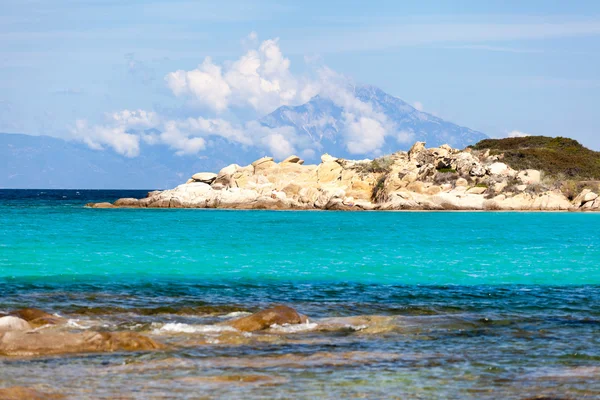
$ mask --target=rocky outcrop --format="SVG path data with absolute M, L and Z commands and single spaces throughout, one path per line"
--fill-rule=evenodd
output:
M 254 314 L 224 323 L 242 332 L 251 332 L 263 330 L 275 325 L 296 324 L 305 323 L 308 321 L 307 317 L 299 313 L 292 308 L 283 305 L 279 305 L 274 307 L 260 311 Z
M 12 386 L 14 387 L 0 388 L 0 399 L 5 400 L 56 400 L 63 399 L 66 397 L 64 395 L 56 393 L 49 393 L 41 392 L 32 388 L 17 386 Z
M 278 163 L 271 157 L 264 157 L 246 166 L 232 164 L 215 173 L 196 173 L 185 183 L 169 190 L 151 192 L 143 199 L 121 198 L 113 204 L 105 203 L 88 204 L 94 208 L 128 207 L 133 208 L 198 208 L 332 210 L 499 210 L 600 211 L 600 200 L 593 190 L 587 188 L 577 196 L 567 198 L 559 189 L 557 183 L 544 178 L 540 171 L 530 169 L 518 171 L 503 161 L 502 154 L 490 155 L 490 150 L 454 149 L 447 145 L 427 149 L 424 142 L 417 142 L 406 152 L 399 152 L 373 160 L 347 160 L 324 154 L 319 165 L 306 165 L 298 156 L 291 156 Z
M 10 331 L 26 331 L 32 329 L 31 325 L 25 320 L 14 316 L 5 316 L 0 318 L 0 333 Z

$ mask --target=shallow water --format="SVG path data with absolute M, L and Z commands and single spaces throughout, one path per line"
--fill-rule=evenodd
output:
M 22 385 L 78 397 L 109 398 L 124 394 L 132 398 L 347 397 L 518 399 L 544 394 L 562 398 L 600 398 L 600 229 L 600 214 L 548 213 L 514 213 L 292 212 L 200 210 L 102 210 L 82 208 L 86 202 L 145 196 L 144 192 L 61 191 L 0 191 L 0 312 L 22 307 L 37 307 L 70 318 L 69 330 L 136 330 L 171 346 L 168 350 L 151 353 L 128 353 L 42 358 L 23 360 L 0 358 L 0 386 Z M 261 333 L 243 334 L 214 325 L 277 303 L 287 304 L 310 317 L 310 324 L 296 327 L 276 327 Z

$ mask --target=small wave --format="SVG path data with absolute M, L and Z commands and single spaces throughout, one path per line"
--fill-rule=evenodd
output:
M 231 312 L 227 314 L 219 316 L 219 318 L 226 319 L 230 319 L 244 317 L 252 314 L 250 312 L 240 311 L 234 311 L 236 312 Z
M 193 325 L 182 323 L 167 323 L 160 328 L 153 331 L 153 333 L 158 334 L 167 332 L 172 333 L 210 333 L 233 332 L 238 332 L 235 328 L 229 326 L 213 325 Z
M 80 329 L 89 329 L 92 327 L 90 326 L 86 326 L 79 323 L 82 322 L 78 319 L 68 319 L 66 325 L 68 327 Z
M 285 324 L 281 325 L 275 324 L 270 327 L 270 329 L 277 332 L 286 333 L 294 333 L 310 331 L 314 330 L 318 327 L 317 323 L 306 322 L 302 324 Z

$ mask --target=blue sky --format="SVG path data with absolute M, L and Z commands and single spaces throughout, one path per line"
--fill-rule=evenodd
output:
M 572 137 L 600 151 L 600 124 L 597 117 L 600 95 L 600 2 L 594 1 L 302 1 L 209 1 L 17 0 L 0 2 L 0 132 L 43 134 L 81 140 L 93 147 L 107 146 L 124 155 L 136 155 L 114 121 L 141 117 L 169 119 L 199 117 L 210 119 L 211 124 L 238 124 L 268 112 L 276 105 L 301 102 L 299 95 L 290 100 L 261 97 L 256 105 L 245 90 L 229 94 L 225 105 L 209 104 L 195 88 L 178 89 L 166 78 L 177 71 L 196 71 L 208 55 L 211 65 L 229 71 L 233 62 L 271 38 L 282 55 L 277 68 L 297 91 L 323 79 L 323 69 L 357 82 L 372 84 L 435 115 L 498 138 L 515 131 L 539 135 Z M 192 136 L 181 137 L 184 127 L 179 123 L 176 134 L 163 140 L 179 152 L 185 147 L 200 150 L 204 145 Z M 241 134 L 236 128 L 218 126 L 229 135 Z M 135 110 L 124 118 L 122 110 Z M 155 127 L 146 121 L 138 126 Z

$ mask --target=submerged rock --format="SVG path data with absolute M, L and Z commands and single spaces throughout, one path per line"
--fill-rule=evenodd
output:
M 34 389 L 26 387 L 16 386 L 5 388 L 0 388 L 0 399 L 5 400 L 56 400 L 63 399 L 66 397 L 62 394 L 50 393 L 44 393 Z
M 275 324 L 279 325 L 288 324 L 299 324 L 308 322 L 308 318 L 290 307 L 282 305 L 280 305 L 260 311 L 254 314 L 224 323 L 236 329 L 245 332 L 250 332 L 263 330 L 268 328 Z
M 0 354 L 7 356 L 38 356 L 64 354 L 98 352 L 131 351 L 144 351 L 160 349 L 164 346 L 147 337 L 134 332 L 87 332 L 77 333 L 53 331 L 43 332 L 33 332 L 9 331 L 0 336 Z
M 65 322 L 64 319 L 48 313 L 42 310 L 33 308 L 26 308 L 11 312 L 10 314 L 17 317 L 21 318 L 29 323 L 33 327 L 37 327 L 47 325 L 55 325 L 60 324 Z

